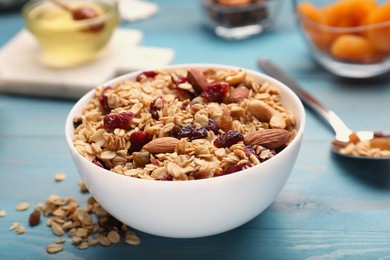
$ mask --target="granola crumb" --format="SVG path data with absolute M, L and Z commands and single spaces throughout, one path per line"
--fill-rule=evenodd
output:
M 0 210 L 0 217 L 5 217 L 7 214 L 8 213 L 4 210 Z
M 63 245 L 59 244 L 51 244 L 47 246 L 46 251 L 50 254 L 54 254 L 59 252 L 63 250 L 64 249 Z
M 81 179 L 79 179 L 78 184 L 80 188 L 80 191 L 83 193 L 87 193 L 89 192 L 88 189 L 85 184 Z
M 16 210 L 19 211 L 24 211 L 28 209 L 29 208 L 29 204 L 27 202 L 23 202 L 21 203 L 16 206 Z
M 18 226 L 19 226 L 21 225 L 17 222 L 14 222 L 14 224 L 13 222 L 9 228 L 10 231 L 15 230 L 16 230 Z
M 16 234 L 21 235 L 19 234 L 24 234 L 25 232 L 25 228 L 24 227 L 19 225 L 16 229 Z
M 132 231 L 127 231 L 125 237 L 125 242 L 130 245 L 136 245 L 140 244 L 140 238 Z
M 56 240 L 56 244 L 62 244 L 66 242 L 66 239 L 63 237 L 61 237 Z
M 58 182 L 62 181 L 66 178 L 66 174 L 61 172 L 60 173 L 56 173 L 55 176 L 55 181 Z

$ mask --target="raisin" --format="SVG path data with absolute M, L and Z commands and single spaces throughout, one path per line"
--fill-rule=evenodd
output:
M 152 140 L 152 138 L 148 133 L 141 131 L 136 131 L 138 132 L 133 132 L 130 136 L 130 141 L 131 145 L 129 151 L 130 152 L 137 152 L 141 150 L 143 146 Z
M 158 74 L 154 71 L 145 71 L 141 73 L 136 77 L 136 81 L 140 82 L 142 79 L 146 77 L 147 78 L 153 78 Z
M 82 124 L 83 120 L 81 117 L 75 117 L 73 120 L 73 127 L 76 128 Z
M 205 88 L 201 94 L 201 96 L 205 98 L 210 102 L 215 102 L 222 103 L 228 92 L 229 88 L 229 84 L 226 82 L 220 81 L 222 82 L 211 82 L 207 84 Z
M 205 127 L 196 128 L 194 125 L 188 124 L 190 125 L 186 125 L 180 128 L 177 127 L 173 129 L 170 133 L 171 136 L 176 138 L 179 139 L 183 138 L 187 138 L 191 141 L 195 139 L 201 139 L 206 138 L 208 133 Z
M 122 223 L 114 217 L 113 216 L 108 214 L 105 218 L 99 218 L 98 222 L 99 226 L 103 229 L 103 233 L 106 232 L 110 232 L 108 231 L 114 230 L 120 233 L 122 233 L 124 232 L 122 228 Z
M 229 167 L 222 172 L 222 175 L 225 175 L 237 172 L 247 168 L 252 167 L 252 164 L 249 162 L 245 162 L 247 163 L 243 163 L 231 166 L 232 167 Z
M 131 112 L 121 112 L 123 113 L 114 114 L 110 114 L 105 116 L 104 119 L 104 128 L 107 130 L 113 130 L 117 128 L 124 129 L 128 129 L 132 120 L 134 116 L 135 115 Z
M 244 140 L 244 136 L 239 132 L 237 131 L 231 130 L 229 131 L 224 133 L 217 138 L 214 142 L 214 146 L 218 148 L 227 148 L 239 142 Z
M 109 86 L 108 87 L 104 87 L 98 98 L 102 112 L 104 113 L 102 114 L 106 114 L 110 113 L 111 109 L 109 107 L 108 103 L 108 99 L 105 93 L 107 90 L 111 90 L 113 88 Z
M 41 217 L 40 211 L 35 209 L 30 215 L 29 218 L 29 225 L 31 226 L 35 226 L 39 224 L 40 220 L 40 215 Z
M 213 134 L 218 134 L 219 128 L 217 122 L 213 119 L 209 118 L 208 125 L 206 126 L 205 127 L 207 131 L 211 131 L 215 133 Z
M 158 120 L 159 118 L 158 111 L 161 110 L 166 102 L 163 98 L 162 96 L 158 96 L 151 102 L 150 107 L 150 112 L 152 116 L 153 119 Z

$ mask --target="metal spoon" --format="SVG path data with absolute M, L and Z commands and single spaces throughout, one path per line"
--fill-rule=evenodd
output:
M 362 141 L 367 141 L 380 138 L 389 139 L 385 141 L 390 143 L 390 137 L 378 137 L 378 133 L 371 131 L 353 131 L 349 128 L 346 125 L 335 113 L 327 108 L 318 100 L 299 86 L 297 83 L 288 76 L 279 68 L 269 60 L 260 59 L 258 64 L 266 73 L 287 85 L 290 89 L 294 91 L 304 104 L 308 106 L 318 113 L 331 127 L 335 133 L 335 138 L 332 143 L 332 151 L 343 156 L 366 159 L 376 159 L 389 160 L 390 156 L 384 157 L 356 156 L 357 155 L 347 155 L 340 152 L 341 148 L 345 147 L 350 141 L 351 134 L 357 136 Z

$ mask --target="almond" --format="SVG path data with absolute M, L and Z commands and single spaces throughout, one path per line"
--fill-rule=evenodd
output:
M 390 150 L 390 137 L 374 137 L 370 142 L 371 147 L 380 149 L 381 150 Z
M 151 141 L 142 147 L 145 149 L 145 150 L 151 153 L 170 153 L 174 152 L 176 146 L 179 141 L 178 139 L 171 137 L 161 137 L 163 138 L 158 138 Z
M 289 131 L 282 129 L 262 129 L 264 130 L 259 130 L 248 133 L 244 138 L 244 143 L 247 145 L 260 145 L 265 147 L 269 149 L 275 149 L 285 144 L 291 139 L 292 135 Z
M 208 82 L 207 83 L 207 79 L 203 73 L 199 70 L 194 68 L 190 68 L 187 72 L 187 79 L 188 83 L 190 83 L 195 91 L 195 92 L 200 94 L 206 86 Z
M 249 89 L 244 86 L 238 86 L 238 87 L 233 89 L 230 93 L 230 101 L 233 103 L 240 103 L 249 96 Z

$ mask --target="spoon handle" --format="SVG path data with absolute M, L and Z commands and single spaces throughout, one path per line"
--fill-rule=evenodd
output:
M 259 67 L 263 69 L 266 73 L 282 82 L 287 85 L 290 89 L 294 91 L 297 96 L 301 99 L 303 103 L 311 108 L 319 114 L 332 128 L 336 134 L 336 139 L 342 141 L 348 141 L 348 137 L 352 132 L 337 115 L 326 107 L 317 99 L 301 87 L 270 60 L 260 59 L 258 62 Z

